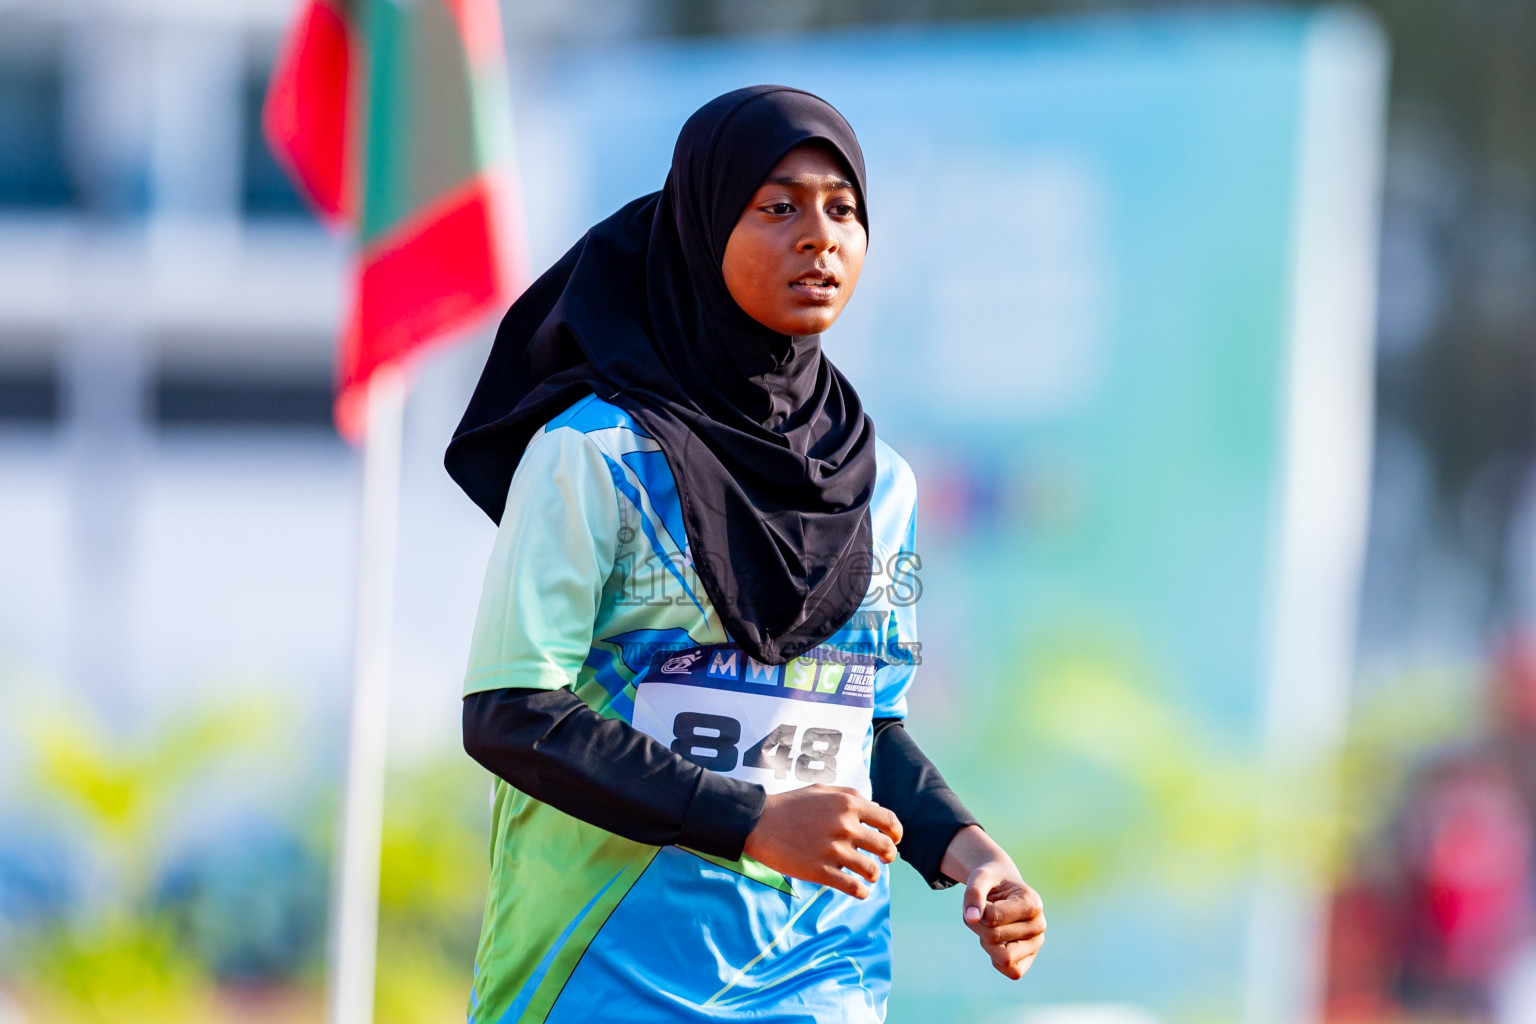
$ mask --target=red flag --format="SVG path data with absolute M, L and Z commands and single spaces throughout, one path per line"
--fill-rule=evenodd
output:
M 362 429 L 361 387 L 378 367 L 402 361 L 424 345 L 504 308 L 525 270 L 504 245 L 516 211 L 507 181 L 511 166 L 511 125 L 499 14 L 495 0 L 308 0 L 277 62 L 263 117 L 268 142 L 323 218 L 352 228 L 359 246 L 351 305 L 341 344 L 337 422 L 344 435 L 355 439 Z

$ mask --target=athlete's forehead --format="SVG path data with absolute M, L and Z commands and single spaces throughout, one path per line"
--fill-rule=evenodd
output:
M 831 151 L 844 169 L 842 177 L 854 183 L 862 201 L 864 168 L 862 151 L 851 127 L 838 111 L 821 98 L 797 89 L 781 86 L 755 86 L 725 94 L 704 105 L 686 121 L 677 139 L 667 185 L 677 211 L 679 232 L 686 248 L 693 245 L 711 253 L 716 267 L 743 208 L 783 159 L 807 146 Z M 858 215 L 861 222 L 866 219 L 861 201 Z
M 806 189 L 819 188 L 828 191 L 855 190 L 853 182 L 839 176 L 831 175 L 820 176 L 808 174 L 780 175 L 768 178 L 763 184 Z

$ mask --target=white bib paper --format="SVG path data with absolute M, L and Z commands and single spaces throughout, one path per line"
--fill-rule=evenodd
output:
M 816 783 L 854 788 L 867 797 L 872 792 L 863 750 L 872 724 L 874 689 L 874 658 L 820 647 L 782 666 L 758 664 L 735 645 L 711 645 L 660 653 L 637 681 L 633 725 L 695 763 L 727 776 L 762 785 L 770 795 Z

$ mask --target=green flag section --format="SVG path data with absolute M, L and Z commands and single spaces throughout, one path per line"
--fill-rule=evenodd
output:
M 341 343 L 337 424 L 349 438 L 361 434 L 363 385 L 381 366 L 402 361 L 418 348 L 504 307 L 524 269 L 503 244 L 516 216 L 514 198 L 504 184 L 511 165 L 510 117 L 499 14 L 494 0 L 308 0 L 279 58 L 265 106 L 264 125 L 270 145 L 322 217 L 355 230 L 359 253 L 350 308 Z

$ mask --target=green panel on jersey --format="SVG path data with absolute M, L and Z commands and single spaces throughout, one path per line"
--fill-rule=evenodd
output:
M 536 1024 L 544 1020 L 581 957 L 607 919 L 657 854 L 659 848 L 629 841 L 564 814 L 498 781 L 496 785 L 495 822 L 491 843 L 491 881 L 482 930 L 470 1021 Z M 509 833 L 522 837 L 515 847 L 505 843 Z
M 736 861 L 732 861 L 683 847 L 679 848 L 693 855 L 720 867 L 734 872 L 790 895 L 795 895 L 792 885 L 784 875 L 771 869 L 749 857 L 744 857 Z

